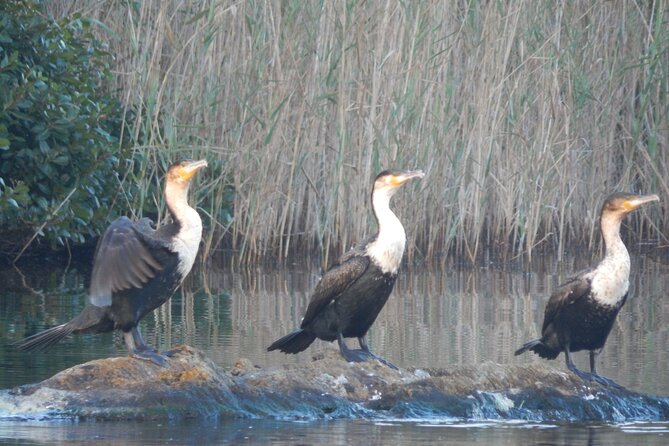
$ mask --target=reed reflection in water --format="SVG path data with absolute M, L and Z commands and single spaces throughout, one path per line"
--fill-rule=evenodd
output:
M 542 323 L 544 306 L 552 290 L 572 273 L 593 263 L 588 259 L 579 259 L 571 263 L 561 263 L 559 270 L 554 264 L 537 262 L 528 268 L 492 264 L 485 267 L 456 266 L 442 269 L 433 269 L 414 266 L 402 271 L 389 301 L 370 331 L 369 340 L 373 350 L 400 367 L 434 368 L 461 365 L 473 366 L 484 361 L 503 363 L 528 363 L 542 360 L 530 354 L 514 358 L 513 351 L 526 340 L 538 335 Z M 311 361 L 314 355 L 327 349 L 336 349 L 336 343 L 316 342 L 302 354 L 292 355 L 265 351 L 272 341 L 298 326 L 320 272 L 316 267 L 295 267 L 283 268 L 259 267 L 237 270 L 226 266 L 195 270 L 172 302 L 146 318 L 141 327 L 148 343 L 164 349 L 184 342 L 201 349 L 219 364 L 228 367 L 243 357 L 262 367 Z M 4 344 L 0 350 L 0 361 L 7 365 L 0 373 L 0 388 L 41 380 L 73 364 L 103 357 L 126 354 L 119 336 L 74 336 L 48 352 L 28 354 L 17 352 L 8 344 L 32 332 L 67 321 L 82 309 L 86 300 L 87 270 L 74 268 L 64 272 L 52 268 L 48 274 L 24 272 L 23 278 L 15 269 L 1 272 L 7 286 L 0 301 L 0 331 Z M 634 255 L 629 299 L 622 311 L 599 360 L 599 371 L 631 389 L 662 394 L 669 394 L 669 377 L 666 370 L 669 340 L 669 300 L 664 296 L 667 285 L 667 266 L 646 256 Z M 578 366 L 587 366 L 587 353 L 578 353 L 575 358 Z M 551 366 L 565 370 L 562 354 Z

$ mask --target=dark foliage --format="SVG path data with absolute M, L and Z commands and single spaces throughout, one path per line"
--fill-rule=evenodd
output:
M 71 241 L 81 242 L 103 230 L 113 210 L 120 183 L 117 170 L 123 167 L 123 152 L 119 137 L 123 113 L 121 106 L 105 86 L 110 77 L 110 56 L 92 35 L 89 22 L 76 15 L 56 22 L 44 15 L 39 4 L 24 0 L 0 1 L 0 251 L 17 251 L 37 233 L 37 242 L 46 242 L 53 248 Z

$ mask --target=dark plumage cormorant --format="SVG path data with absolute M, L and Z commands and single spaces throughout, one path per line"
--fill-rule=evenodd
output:
M 564 351 L 567 368 L 583 379 L 589 380 L 593 379 L 602 384 L 614 384 L 612 381 L 597 374 L 596 369 L 596 357 L 603 347 L 619 311 L 626 301 L 629 286 L 630 258 L 627 250 L 620 236 L 620 227 L 623 217 L 645 203 L 660 200 L 657 195 L 640 196 L 623 193 L 614 193 L 605 199 L 601 212 L 601 230 L 605 247 L 605 257 L 596 267 L 578 274 L 559 287 L 551 296 L 546 306 L 541 338 L 529 341 L 516 351 L 516 356 L 530 349 L 544 359 L 554 359 Z M 590 350 L 590 374 L 576 368 L 569 353 L 581 350 Z
M 341 259 L 326 272 L 317 285 L 299 329 L 279 339 L 269 346 L 268 351 L 277 350 L 287 353 L 297 353 L 303 351 L 317 338 L 327 341 L 337 340 L 342 356 L 349 362 L 359 362 L 374 358 L 379 359 L 386 364 L 392 365 L 373 354 L 367 346 L 366 334 L 386 302 L 393 288 L 405 247 L 406 237 L 402 224 L 389 207 L 390 200 L 400 186 L 414 178 L 421 178 L 425 175 L 420 171 L 385 170 L 375 178 L 372 194 L 372 206 L 378 227 L 375 235 L 343 255 Z M 360 350 L 349 349 L 344 342 L 345 337 L 358 337 Z
M 189 206 L 187 199 L 189 184 L 198 170 L 207 166 L 206 160 L 195 161 L 185 160 L 171 165 L 166 175 L 165 194 L 166 204 L 174 222 L 154 230 L 149 219 L 144 218 L 134 223 L 126 217 L 120 217 L 110 225 L 98 243 L 95 255 L 89 297 L 90 302 L 78 316 L 66 323 L 28 337 L 17 343 L 21 350 L 45 350 L 61 340 L 70 333 L 103 333 L 118 330 L 122 331 L 126 346 L 130 352 L 136 356 L 161 364 L 165 361 L 156 350 L 146 345 L 138 329 L 138 323 L 146 314 L 162 305 L 171 297 L 191 269 L 197 253 L 202 233 L 202 222 L 196 210 Z

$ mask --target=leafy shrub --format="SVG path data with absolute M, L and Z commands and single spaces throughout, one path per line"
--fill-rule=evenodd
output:
M 16 249 L 21 247 L 36 233 L 53 247 L 72 241 L 82 242 L 88 236 L 98 234 L 106 224 L 119 187 L 119 180 L 116 175 L 122 156 L 119 139 L 122 110 L 119 103 L 105 88 L 105 83 L 110 77 L 110 56 L 93 36 L 88 22 L 76 15 L 57 22 L 45 16 L 37 3 L 24 0 L 0 1 L 0 235 L 2 248 L 8 250 L 10 233 Z

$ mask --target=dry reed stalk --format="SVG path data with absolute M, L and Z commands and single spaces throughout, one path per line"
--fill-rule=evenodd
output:
M 669 193 L 665 177 L 669 158 L 667 126 L 669 14 L 665 1 L 577 2 L 408 2 L 378 1 L 287 2 L 190 0 L 128 2 L 113 0 L 95 2 L 53 0 L 46 5 L 56 15 L 78 11 L 105 24 L 98 32 L 116 56 L 116 85 L 136 118 L 128 130 L 136 139 L 147 176 L 133 179 L 148 185 L 158 180 L 157 168 L 180 154 L 222 160 L 215 177 L 207 178 L 209 228 L 227 232 L 222 243 L 236 251 L 240 262 L 256 262 L 268 256 L 284 259 L 295 253 L 319 253 L 327 262 L 374 230 L 368 201 L 372 177 L 385 167 L 422 168 L 428 173 L 422 184 L 409 186 L 393 202 L 408 232 L 407 256 L 439 259 L 452 252 L 474 261 L 486 246 L 507 256 L 530 257 L 537 247 L 556 247 L 560 256 L 571 242 L 598 246 L 597 214 L 603 197 L 612 190 Z M 630 223 L 651 238 L 667 232 L 669 221 L 660 219 L 662 206 L 639 213 Z M 221 223 L 226 186 L 234 188 L 234 220 Z M 222 245 L 218 234 L 207 238 L 207 249 Z M 153 197 L 139 196 L 133 204 L 138 207 Z

